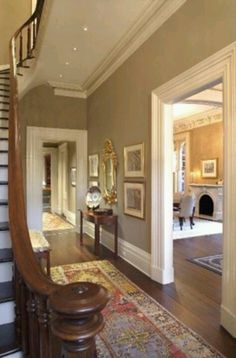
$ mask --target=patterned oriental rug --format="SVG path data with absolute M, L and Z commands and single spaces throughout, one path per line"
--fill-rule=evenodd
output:
M 43 231 L 62 230 L 66 230 L 75 228 L 70 224 L 70 223 L 66 221 L 58 215 L 47 212 L 43 212 Z
M 217 255 L 213 255 L 204 257 L 199 257 L 188 259 L 190 261 L 209 270 L 210 270 L 219 274 L 222 274 L 223 260 L 223 255 L 221 254 Z
M 53 281 L 63 284 L 79 281 L 87 281 L 101 284 L 107 288 L 112 297 L 107 306 L 103 311 L 105 322 L 105 326 L 103 330 L 96 339 L 97 351 L 98 358 L 164 358 L 171 357 L 178 358 L 191 357 L 197 358 L 224 357 L 207 343 L 198 335 L 188 328 L 163 307 L 140 289 L 110 263 L 104 260 L 55 267 L 50 270 Z

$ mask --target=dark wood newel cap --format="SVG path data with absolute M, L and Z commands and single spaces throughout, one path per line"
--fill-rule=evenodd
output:
M 55 312 L 64 316 L 69 315 L 69 316 L 80 317 L 84 316 L 86 317 L 97 312 L 100 312 L 105 306 L 110 298 L 107 290 L 102 286 L 93 283 L 87 282 L 78 282 L 76 283 L 72 283 L 61 287 L 52 293 L 52 294 L 49 298 L 49 305 L 51 309 Z

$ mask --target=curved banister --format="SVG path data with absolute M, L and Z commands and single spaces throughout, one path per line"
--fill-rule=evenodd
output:
M 55 283 L 44 273 L 33 251 L 28 230 L 24 196 L 24 187 L 21 152 L 21 134 L 18 101 L 18 89 L 17 80 L 19 67 L 24 67 L 24 59 L 33 58 L 32 53 L 35 46 L 39 24 L 45 0 L 38 0 L 35 12 L 15 33 L 10 42 L 10 101 L 9 124 L 9 165 L 8 169 L 9 179 L 8 199 L 9 203 L 9 220 L 12 245 L 16 270 L 16 287 L 22 291 L 15 296 L 20 298 L 20 305 L 22 306 L 22 297 L 27 297 L 27 307 L 16 309 L 19 322 L 22 316 L 29 314 L 29 332 L 31 338 L 26 338 L 22 345 L 26 347 L 26 351 L 29 356 L 38 357 L 37 353 L 32 353 L 31 348 L 34 352 L 40 350 L 39 356 L 45 358 L 51 357 L 49 340 L 48 325 L 52 326 L 53 333 L 62 341 L 65 351 L 70 352 L 70 341 L 74 352 L 78 352 L 78 357 L 86 351 L 89 357 L 93 355 L 94 345 L 94 336 L 103 328 L 103 320 L 100 312 L 105 306 L 108 301 L 108 295 L 106 289 L 99 285 L 84 283 L 62 286 Z M 23 55 L 23 34 L 25 30 L 27 37 L 26 56 Z M 62 334 L 57 323 L 63 321 L 67 331 Z M 48 302 L 53 313 L 54 321 L 50 322 L 48 307 Z M 80 339 L 79 333 L 83 332 L 83 326 L 87 333 L 85 339 Z M 75 343 L 75 328 L 77 324 L 79 328 Z M 58 298 L 62 303 L 58 312 Z M 19 45 L 19 53 L 17 57 L 17 45 Z M 36 326 L 38 333 L 32 331 Z M 68 316 L 68 307 L 72 309 Z M 81 307 L 80 297 L 84 303 Z M 73 286 L 79 286 L 76 291 Z M 89 322 L 90 332 L 87 331 Z M 36 342 L 39 347 L 34 347 Z M 93 298 L 91 302 L 90 293 Z M 87 304 L 89 309 L 85 310 Z M 19 313 L 23 309 L 23 314 Z M 94 306 L 90 307 L 93 302 Z

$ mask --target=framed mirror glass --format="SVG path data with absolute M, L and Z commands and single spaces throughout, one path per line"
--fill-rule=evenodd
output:
M 114 150 L 111 140 L 106 140 L 105 145 L 103 150 L 102 161 L 103 175 L 104 191 L 104 195 L 103 195 L 105 202 L 111 205 L 115 204 L 117 201 L 117 186 L 116 182 L 117 170 L 117 156 Z

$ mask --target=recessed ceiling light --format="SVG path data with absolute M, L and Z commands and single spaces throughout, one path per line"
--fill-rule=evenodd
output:
M 70 65 L 69 64 L 68 60 L 67 62 L 65 62 L 66 65 Z
M 88 31 L 88 27 L 84 26 L 86 27 L 83 27 L 84 32 L 85 31 Z
M 61 78 L 64 76 L 61 74 L 58 76 Z
M 77 47 L 74 47 L 73 50 L 76 51 L 77 51 Z

